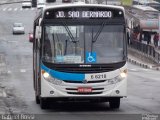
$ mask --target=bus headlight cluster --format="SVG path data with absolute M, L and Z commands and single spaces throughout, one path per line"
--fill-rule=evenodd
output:
M 120 82 L 127 77 L 127 73 L 128 72 L 124 71 L 120 73 L 120 75 L 112 79 L 110 79 L 108 80 L 108 84 L 115 84 L 119 82 Z
M 57 85 L 61 85 L 62 83 L 62 81 L 54 78 L 50 76 L 51 75 L 47 72 L 43 70 L 42 73 L 43 76 L 45 80 L 53 84 Z

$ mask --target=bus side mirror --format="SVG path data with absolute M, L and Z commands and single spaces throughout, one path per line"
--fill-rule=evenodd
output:
M 41 37 L 41 27 L 37 26 L 36 27 L 36 32 L 35 37 L 36 39 L 40 39 Z

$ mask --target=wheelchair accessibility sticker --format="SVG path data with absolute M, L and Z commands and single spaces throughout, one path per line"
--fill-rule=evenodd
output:
M 96 52 L 86 52 L 86 62 L 89 63 L 96 63 L 97 59 L 97 55 Z

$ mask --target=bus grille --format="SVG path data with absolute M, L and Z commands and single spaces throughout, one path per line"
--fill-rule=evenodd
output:
M 81 95 L 93 95 L 98 94 L 102 94 L 104 92 L 96 92 L 84 93 L 80 93 L 76 92 L 78 93 L 74 92 L 67 92 L 68 94 Z
M 101 67 L 96 67 L 92 68 L 94 67 L 90 68 L 84 68 L 76 67 L 78 68 L 74 67 L 62 67 L 64 68 L 57 67 L 55 70 L 62 72 L 75 73 L 96 73 L 107 72 L 115 70 L 115 68 L 113 67 L 106 67 L 108 68 L 104 67 L 105 68 Z

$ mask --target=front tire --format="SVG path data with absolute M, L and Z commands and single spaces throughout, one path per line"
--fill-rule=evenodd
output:
M 35 94 L 35 100 L 37 104 L 40 104 L 40 100 L 39 96 Z
M 41 109 L 47 109 L 48 108 L 48 104 L 46 103 L 48 103 L 46 98 L 40 98 L 40 105 Z
M 111 109 L 118 109 L 120 106 L 120 98 L 113 98 L 109 100 L 109 104 Z

